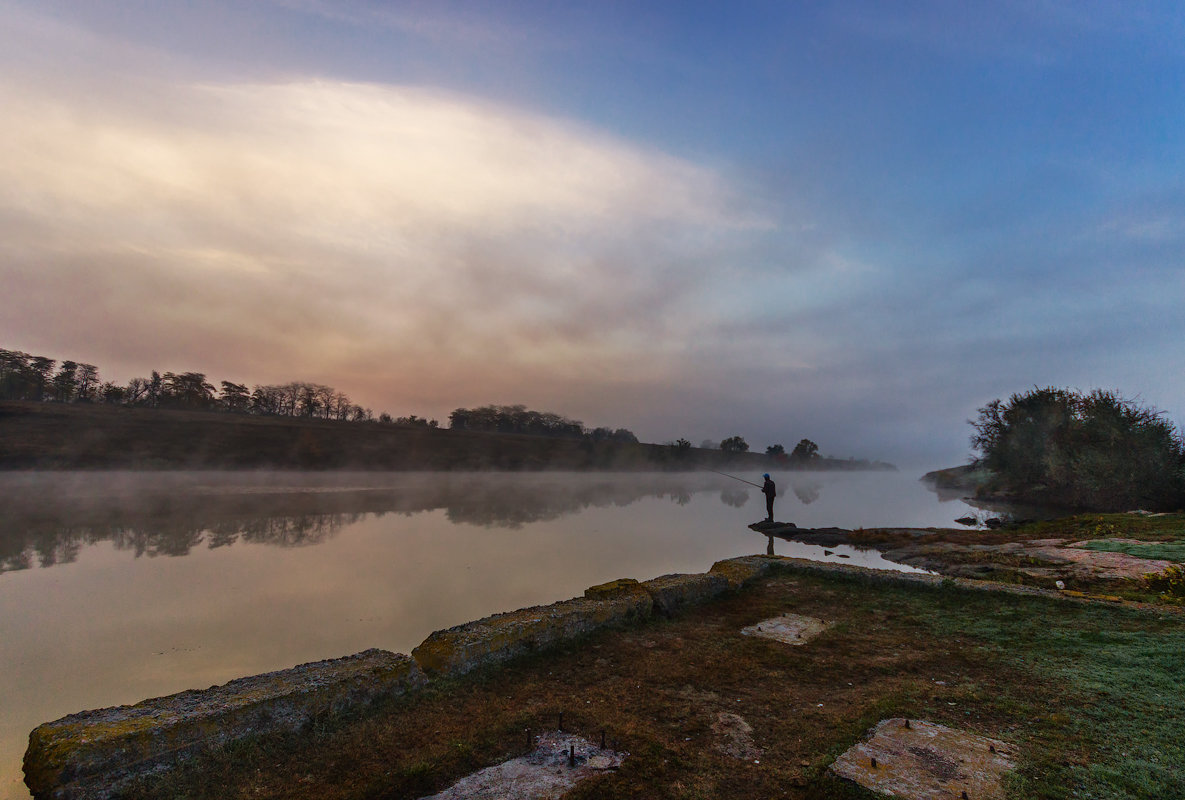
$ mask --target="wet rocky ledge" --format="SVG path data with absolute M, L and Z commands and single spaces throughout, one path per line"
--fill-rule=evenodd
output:
M 996 579 L 1003 567 L 1029 584 L 1049 589 L 1137 579 L 1151 573 L 1160 573 L 1175 565 L 1172 561 L 1087 549 L 1087 542 L 1065 537 L 1047 537 L 995 542 L 946 540 L 950 529 L 908 528 L 883 528 L 855 530 L 839 528 L 799 528 L 792 523 L 760 522 L 748 527 L 763 535 L 824 547 L 850 546 L 878 551 L 885 560 L 954 578 Z M 1119 538 L 1099 540 L 1117 542 L 1128 541 Z
M 861 574 L 866 580 L 933 585 L 949 580 L 963 587 L 1029 594 L 1057 594 L 1040 588 L 1005 585 L 983 581 L 760 555 L 720 560 L 706 573 L 667 575 L 641 582 L 627 577 L 589 588 L 582 597 L 495 615 L 432 633 L 410 656 L 371 649 L 358 654 L 231 681 L 224 685 L 146 700 L 138 704 L 81 712 L 41 725 L 32 732 L 24 763 L 26 782 L 36 800 L 89 800 L 109 796 L 131 780 L 168 770 L 193 755 L 247 737 L 300 729 L 323 715 L 362 712 L 380 700 L 414 693 L 436 680 L 457 676 L 582 637 L 599 629 L 632 625 L 656 615 L 672 615 L 687 607 L 703 603 L 766 576 L 772 569 Z M 821 537 L 841 536 L 840 528 L 814 532 Z

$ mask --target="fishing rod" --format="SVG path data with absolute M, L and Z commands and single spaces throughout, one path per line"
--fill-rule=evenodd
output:
M 764 487 L 760 485 L 752 482 L 729 474 L 710 469 L 707 470 L 707 471 L 737 480 L 760 489 Z

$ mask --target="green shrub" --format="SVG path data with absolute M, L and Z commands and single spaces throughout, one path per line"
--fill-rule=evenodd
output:
M 1070 508 L 1102 510 L 1152 509 L 1165 510 L 1180 508 L 1185 500 L 1185 447 L 1174 425 L 1157 409 L 1123 398 L 1114 392 L 1097 390 L 1085 395 L 1069 389 L 1045 388 L 1014 395 L 1006 402 L 994 400 L 979 410 L 971 445 L 980 452 L 980 463 L 994 474 L 994 488 L 1010 493 L 1020 500 Z

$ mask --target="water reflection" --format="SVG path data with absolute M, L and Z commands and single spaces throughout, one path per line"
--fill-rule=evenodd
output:
M 356 475 L 182 473 L 152 474 L 114 473 L 59 473 L 35 475 L 25 473 L 0 476 L 0 502 L 6 510 L 0 521 L 0 573 L 75 562 L 83 548 L 106 542 L 137 557 L 184 556 L 196 548 L 223 548 L 239 542 L 294 547 L 320 544 L 367 515 L 411 515 L 442 510 L 450 523 L 513 529 L 574 514 L 593 507 L 628 506 L 646 498 L 664 498 L 684 507 L 699 492 L 718 492 L 722 504 L 739 509 L 749 501 L 749 491 L 713 474 L 611 476 L 558 474 L 522 475 L 454 474 Z
M 813 482 L 792 483 L 792 490 L 795 495 L 804 505 L 808 505 L 816 501 L 820 498 L 822 489 L 822 484 L 817 482 Z
M 273 545 L 289 548 L 321 544 L 368 516 L 415 515 L 441 511 L 448 523 L 513 530 L 599 508 L 626 507 L 648 498 L 665 499 L 680 507 L 689 505 L 696 494 L 713 493 L 725 508 L 744 509 L 752 493 L 743 483 L 715 473 L 377 473 L 103 473 L 2 473 L 0 479 L 0 573 L 74 563 L 85 548 L 106 543 L 135 557 L 184 556 L 199 548 L 218 549 L 241 543 Z M 869 525 L 893 525 L 910 524 L 895 509 L 908 505 L 911 513 L 918 503 L 892 487 L 912 481 L 881 473 L 790 473 L 777 476 L 783 487 L 775 509 L 780 519 L 797 520 L 801 528 L 822 525 Z M 856 513 L 849 499 L 856 486 L 877 486 L 894 493 L 867 496 L 868 510 Z M 911 524 L 949 524 L 948 515 L 938 512 L 937 520 Z M 826 486 L 829 499 L 821 503 Z
M 749 501 L 749 490 L 741 488 L 726 487 L 720 494 L 721 502 L 730 507 L 741 508 Z

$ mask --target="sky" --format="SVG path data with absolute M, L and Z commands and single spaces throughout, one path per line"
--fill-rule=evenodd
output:
M 452 408 L 519 403 L 601 426 L 631 428 L 643 441 L 746 439 L 753 449 L 811 438 L 825 455 L 878 459 L 929 470 L 966 461 L 970 420 L 984 403 L 1038 386 L 1115 389 L 1185 420 L 1185 8 L 1176 2 L 1026 0 L 1015 2 L 486 2 L 0 0 L 0 347 L 98 365 L 101 377 L 121 383 L 152 371 L 194 371 L 247 385 L 307 381 L 332 385 L 373 411 L 447 419 Z

